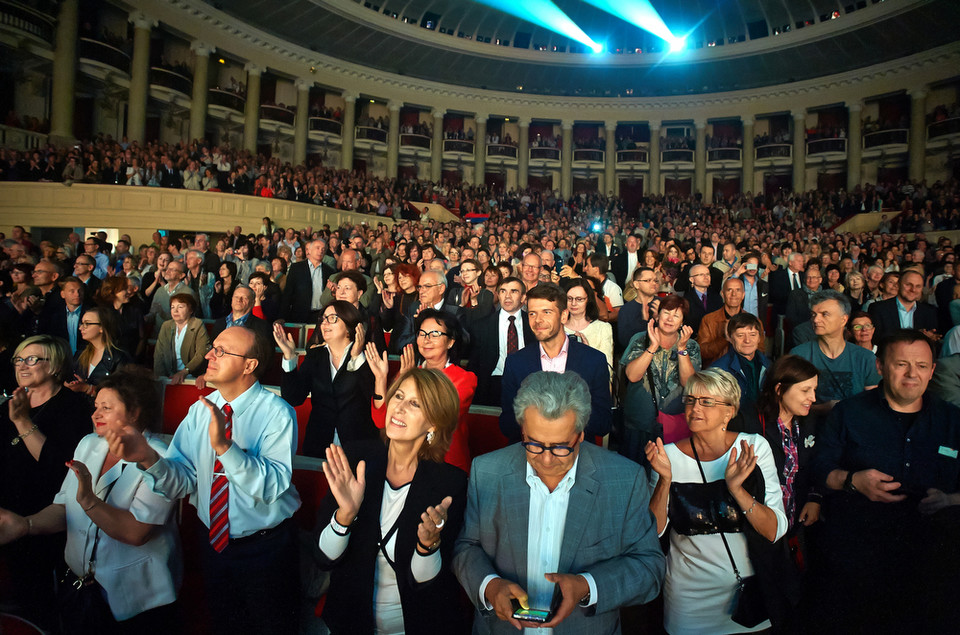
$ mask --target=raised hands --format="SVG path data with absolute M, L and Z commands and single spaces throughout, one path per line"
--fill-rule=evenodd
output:
M 421 516 L 421 522 L 418 526 L 417 533 L 418 540 L 421 544 L 432 550 L 439 544 L 440 538 L 440 534 L 445 524 L 448 514 L 448 510 L 452 503 L 452 497 L 446 496 L 438 506 L 429 506 Z
M 374 376 L 375 380 L 378 385 L 382 382 L 384 386 L 386 385 L 389 369 L 388 355 L 386 351 L 381 355 L 373 342 L 366 343 L 366 360 Z
M 679 331 L 678 342 L 677 346 L 679 350 L 684 350 L 692 336 L 693 332 L 693 328 L 687 325 L 683 325 Z
M 273 336 L 276 343 L 280 349 L 285 359 L 291 360 L 296 358 L 296 345 L 291 334 L 283 330 L 282 323 L 276 322 L 273 327 Z
M 399 375 L 401 375 L 415 367 L 415 350 L 413 344 L 408 344 L 403 349 L 401 354 Z
M 151 448 L 142 433 L 130 426 L 124 426 L 121 432 L 117 432 L 107 426 L 103 436 L 108 444 L 109 451 L 115 456 L 125 461 L 140 464 L 146 468 L 151 467 L 159 458 L 157 452 Z
M 336 515 L 337 522 L 344 526 L 350 526 L 358 513 L 364 497 L 365 487 L 365 461 L 360 461 L 357 466 L 357 471 L 354 475 L 343 449 L 332 443 L 326 451 L 326 460 L 323 464 L 323 471 L 328 483 L 330 490 L 339 506 Z
M 651 318 L 648 322 L 647 334 L 648 342 L 648 350 L 654 352 L 660 349 L 662 338 L 659 328 L 655 319 Z
M 657 473 L 660 478 L 668 481 L 672 481 L 672 467 L 669 459 L 666 454 L 662 438 L 657 438 L 656 441 L 649 441 L 645 448 L 645 455 L 653 470 Z
M 26 391 L 23 387 L 18 387 L 13 393 L 9 400 L 8 407 L 9 417 L 12 422 L 20 427 L 29 427 L 30 421 L 30 406 L 29 397 Z
M 199 400 L 207 408 L 210 413 L 211 417 L 208 429 L 210 441 L 212 447 L 218 456 L 223 454 L 231 448 L 233 442 L 226 435 L 226 418 L 223 411 L 204 396 L 201 396 Z
M 725 479 L 728 489 L 732 494 L 736 494 L 742 487 L 744 481 L 754 469 L 757 463 L 757 458 L 753 446 L 747 443 L 746 440 L 741 440 L 740 446 L 741 450 L 738 457 L 738 452 L 736 447 L 732 448 L 730 452 L 730 457 L 725 472 Z
M 350 352 L 350 357 L 355 358 L 364 352 L 365 338 L 365 330 L 364 325 L 361 321 L 356 327 L 352 346 Z
M 66 461 L 66 466 L 75 474 L 78 481 L 78 487 L 76 497 L 77 502 L 85 512 L 102 501 L 96 495 L 93 490 L 92 480 L 92 476 L 85 464 L 76 460 Z

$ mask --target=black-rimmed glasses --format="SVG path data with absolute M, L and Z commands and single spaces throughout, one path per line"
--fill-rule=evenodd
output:
M 420 337 L 432 340 L 436 340 L 449 334 L 442 332 L 437 330 L 427 331 L 420 329 L 417 334 L 419 338 Z
M 44 361 L 49 361 L 51 358 L 45 358 L 34 355 L 25 358 L 23 357 L 15 357 L 11 359 L 11 365 L 16 366 L 22 364 L 28 367 L 32 367 L 36 366 L 39 362 Z
M 683 402 L 685 406 L 693 407 L 699 402 L 702 407 L 711 408 L 720 405 L 732 405 L 727 402 L 710 397 L 698 397 L 691 395 L 683 396 Z
M 548 452 L 559 458 L 563 458 L 571 455 L 574 451 L 578 442 L 575 442 L 572 446 L 558 445 L 552 445 L 548 446 L 538 442 L 532 441 L 524 441 L 521 444 L 529 454 L 539 455 Z

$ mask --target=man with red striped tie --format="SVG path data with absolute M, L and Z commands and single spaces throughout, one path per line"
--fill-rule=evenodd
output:
M 292 480 L 292 463 L 297 443 L 295 412 L 284 400 L 262 387 L 258 380 L 272 355 L 272 343 L 253 331 L 239 326 L 223 330 L 208 353 L 207 381 L 219 389 L 193 405 L 178 428 L 165 456 L 161 457 L 135 429 L 107 438 L 112 452 L 125 461 L 136 462 L 153 490 L 171 500 L 189 496 L 203 525 L 200 550 L 211 622 L 210 628 L 213 633 L 297 633 L 299 577 L 296 529 L 291 517 L 301 504 Z

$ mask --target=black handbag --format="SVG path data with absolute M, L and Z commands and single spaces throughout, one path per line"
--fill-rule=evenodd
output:
M 770 618 L 766 606 L 760 581 L 755 574 L 744 579 L 740 573 L 728 544 L 722 531 L 719 533 L 737 580 L 738 589 L 736 596 L 734 610 L 731 617 L 733 621 L 747 628 L 752 628 Z M 691 438 L 691 447 L 704 483 L 707 483 L 703 469 L 694 443 Z

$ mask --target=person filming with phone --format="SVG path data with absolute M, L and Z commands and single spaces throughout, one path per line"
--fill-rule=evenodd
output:
M 548 633 L 563 622 L 563 633 L 607 634 L 620 632 L 620 607 L 649 602 L 659 594 L 666 566 L 648 508 L 650 488 L 641 466 L 584 440 L 584 431 L 590 416 L 590 390 L 578 374 L 539 371 L 526 376 L 512 405 L 522 432 L 522 442 L 476 458 L 471 469 L 463 531 L 455 544 L 453 564 L 455 573 L 476 608 L 474 633 L 512 633 L 523 627 L 527 633 Z

